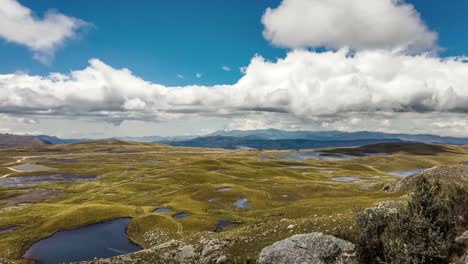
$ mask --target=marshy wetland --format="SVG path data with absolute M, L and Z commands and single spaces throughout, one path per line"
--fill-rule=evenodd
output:
M 365 150 L 348 149 L 340 155 L 317 151 L 303 152 L 323 154 L 300 154 L 298 158 L 289 158 L 299 153 L 287 151 L 229 150 L 171 147 L 163 145 L 108 141 L 0 150 L 0 257 L 0 263 L 31 263 L 38 260 L 48 264 L 115 256 L 175 240 L 195 244 L 208 237 L 229 242 L 223 247 L 224 255 L 236 257 L 238 261 L 254 260 L 262 248 L 294 234 L 318 231 L 330 234 L 342 233 L 344 225 L 350 232 L 357 211 L 383 201 L 405 199 L 405 192 L 384 192 L 381 186 L 398 181 L 402 176 L 393 176 L 388 173 L 444 165 L 460 165 L 468 160 L 468 147 L 443 146 L 443 150 L 431 153 L 407 150 L 388 153 L 384 150 L 374 150 L 379 155 L 367 155 Z M 14 171 L 9 168 L 25 164 L 34 164 L 52 169 L 36 171 Z M 94 241 L 83 247 L 64 245 L 63 241 Z M 375 188 L 362 190 L 364 184 L 375 184 Z

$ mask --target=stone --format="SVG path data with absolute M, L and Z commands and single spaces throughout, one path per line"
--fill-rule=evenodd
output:
M 216 261 L 217 264 L 226 263 L 228 259 L 227 258 L 225 255 L 223 255 L 219 257 Z
M 295 235 L 282 241 L 279 241 L 263 249 L 259 255 L 258 260 L 259 264 L 312 264 L 330 264 L 334 263 L 345 264 L 357 264 L 355 252 L 355 245 L 347 241 L 328 235 L 315 232 L 315 233 Z

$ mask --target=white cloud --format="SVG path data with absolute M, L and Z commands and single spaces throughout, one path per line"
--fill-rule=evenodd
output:
M 132 99 L 126 100 L 123 105 L 123 109 L 132 111 L 133 110 L 144 110 L 146 106 L 146 103 L 142 100 L 139 98 L 134 98 Z
M 375 123 L 370 123 L 375 129 L 383 127 L 389 128 L 389 124 L 403 124 L 398 120 L 407 113 L 413 114 L 412 119 L 429 115 L 433 118 L 444 115 L 444 120 L 453 117 L 445 127 L 456 129 L 460 134 L 460 117 L 466 118 L 468 111 L 468 67 L 467 58 L 436 58 L 425 55 L 412 56 L 380 50 L 355 52 L 351 55 L 345 50 L 318 53 L 309 51 L 292 51 L 284 58 L 274 62 L 265 60 L 257 55 L 246 68 L 245 75 L 234 85 L 169 87 L 142 80 L 127 69 L 115 69 L 97 59 L 92 59 L 87 68 L 66 74 L 55 74 L 45 77 L 21 73 L 0 75 L 0 112 L 11 115 L 89 117 L 118 124 L 123 120 L 142 120 L 151 121 L 206 117 L 246 118 L 259 120 L 259 115 L 271 114 L 272 119 L 280 115 L 296 119 L 306 123 L 327 124 L 331 127 L 346 129 L 362 128 L 370 120 L 375 119 Z M 245 126 L 262 127 L 261 123 L 248 121 Z M 270 120 L 267 125 L 275 124 L 274 120 Z
M 0 37 L 9 42 L 15 43 L 26 46 L 34 52 L 34 58 L 44 63 L 50 62 L 53 57 L 56 50 L 68 39 L 75 37 L 78 30 L 89 25 L 88 23 L 82 20 L 64 15 L 54 11 L 48 11 L 42 19 L 35 16 L 32 11 L 15 0 L 0 0 Z
M 177 74 L 176 77 L 180 79 L 184 79 L 185 78 L 184 75 L 181 74 Z
M 273 126 L 272 125 L 265 122 L 265 120 L 259 119 L 240 118 L 242 119 L 235 119 L 228 125 L 227 130 L 254 130 L 271 128 Z
M 359 50 L 368 49 L 401 49 L 418 52 L 436 49 L 437 34 L 430 31 L 420 18 L 419 14 L 412 5 L 406 3 L 402 0 L 283 0 L 277 8 L 268 8 L 261 21 L 265 25 L 264 36 L 275 45 L 292 48 L 323 47 L 340 49 L 346 47 Z
M 224 71 L 228 71 L 226 72 L 231 71 L 230 67 L 226 66 L 222 66 L 222 70 Z
M 203 77 L 203 74 L 201 73 L 196 73 L 196 78 L 200 79 L 201 78 Z

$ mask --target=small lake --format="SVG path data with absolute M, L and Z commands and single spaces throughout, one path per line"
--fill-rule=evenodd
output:
M 242 198 L 234 202 L 234 204 L 237 208 L 244 209 L 248 208 L 249 206 L 248 202 L 248 198 Z
M 357 158 L 359 157 L 338 153 L 327 153 L 323 152 L 307 151 L 294 151 L 288 153 L 277 155 L 278 159 L 279 158 L 295 161 L 303 161 L 309 159 L 314 159 L 327 161 L 331 161 L 348 160 Z
M 466 166 L 468 166 L 468 161 L 466 162 L 462 163 Z
M 60 231 L 49 237 L 34 243 L 32 247 L 24 254 L 24 258 L 35 260 L 39 263 L 54 264 L 69 262 L 82 261 L 91 260 L 95 258 L 107 258 L 123 254 L 134 252 L 143 249 L 129 240 L 126 235 L 126 225 L 130 222 L 131 218 L 121 218 L 101 223 L 89 225 L 75 229 Z
M 224 187 L 216 190 L 218 191 L 216 192 L 226 192 L 232 190 L 232 188 L 230 187 Z
M 311 169 L 315 168 L 313 166 L 303 165 L 290 165 L 292 166 L 287 166 L 287 168 L 296 169 Z
M 424 169 L 418 168 L 417 169 L 413 169 L 397 171 L 389 172 L 387 173 L 394 176 L 402 177 L 405 177 L 413 175 L 420 173 L 424 171 Z
M 364 155 L 369 156 L 386 156 L 390 154 L 385 153 L 364 153 Z
M 346 176 L 342 177 L 336 177 L 332 178 L 333 181 L 342 182 L 358 182 L 362 180 L 358 177 Z
M 216 231 L 220 231 L 225 227 L 233 225 L 237 225 L 241 223 L 229 221 L 223 220 L 219 220 L 216 226 Z
M 17 227 L 15 226 L 9 226 L 11 227 L 1 228 L 0 229 L 0 235 L 3 234 L 9 233 L 17 230 Z
M 179 213 L 173 216 L 174 219 L 182 219 L 187 217 L 191 215 L 190 214 L 183 212 L 181 213 Z
M 24 187 L 31 186 L 53 182 L 62 182 L 85 181 L 92 181 L 97 180 L 97 176 L 87 176 L 72 174 L 51 174 L 49 175 L 27 176 L 0 178 L 0 186 L 13 187 Z
M 208 202 L 213 203 L 217 201 L 217 199 L 215 198 L 210 198 L 209 197 Z
M 168 208 L 158 208 L 153 212 L 160 213 L 165 213 L 172 212 L 172 209 Z
M 52 159 L 53 162 L 62 163 L 70 164 L 79 162 L 79 160 L 75 159 Z
M 37 164 L 21 164 L 23 165 L 19 165 L 11 167 L 13 169 L 22 172 L 30 172 L 45 171 L 53 169 L 51 168 L 43 165 Z

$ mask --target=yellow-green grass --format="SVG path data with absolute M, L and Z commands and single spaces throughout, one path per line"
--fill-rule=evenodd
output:
M 229 238 L 235 245 L 225 250 L 241 259 L 254 258 L 263 246 L 296 233 L 321 231 L 333 234 L 339 229 L 351 227 L 356 211 L 384 200 L 402 199 L 403 193 L 389 193 L 377 188 L 366 191 L 361 190 L 361 185 L 371 183 L 387 184 L 399 180 L 385 172 L 417 168 L 425 168 L 440 165 L 459 164 L 468 160 L 468 149 L 463 147 L 449 147 L 455 151 L 430 155 L 417 156 L 401 153 L 385 156 L 364 157 L 342 161 L 322 161 L 310 159 L 302 162 L 280 160 L 274 156 L 286 151 L 252 151 L 169 147 L 163 145 L 108 141 L 56 146 L 44 146 L 31 148 L 0 150 L 1 161 L 0 172 L 13 173 L 9 176 L 27 176 L 54 173 L 69 173 L 99 176 L 98 180 L 89 182 L 50 183 L 32 187 L 16 188 L 0 187 L 0 227 L 17 226 L 17 231 L 0 235 L 0 258 L 15 263 L 23 263 L 22 255 L 35 242 L 61 230 L 68 229 L 121 217 L 133 217 L 126 231 L 130 239 L 144 247 L 149 247 L 154 243 L 144 238 L 146 233 L 164 231 L 169 238 L 194 242 L 205 235 L 207 231 L 213 231 L 218 220 L 229 220 L 242 223 L 211 235 L 220 238 Z M 63 191 L 63 195 L 10 210 L 5 210 L 8 206 L 6 199 L 38 188 Z M 35 163 L 55 168 L 51 171 L 22 173 L 8 171 L 6 163 L 14 162 L 26 156 L 22 163 Z M 364 181 L 356 183 L 336 182 L 331 179 L 339 176 L 356 176 Z M 232 202 L 244 197 L 248 198 L 249 209 L 240 209 L 235 207 Z M 174 212 L 161 214 L 152 212 L 159 207 L 170 207 Z M 179 212 L 190 213 L 189 217 L 177 220 L 171 216 Z M 229 192 L 217 192 L 222 187 L 231 187 Z M 286 229 L 289 224 L 295 224 L 295 229 Z M 211 198 L 217 198 L 216 203 L 207 202 Z M 63 162 L 64 159 L 74 159 L 71 163 Z M 260 159 L 267 154 L 269 159 Z M 242 237 L 250 238 L 239 242 Z

